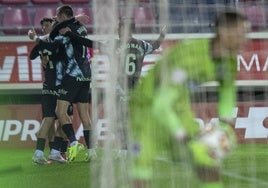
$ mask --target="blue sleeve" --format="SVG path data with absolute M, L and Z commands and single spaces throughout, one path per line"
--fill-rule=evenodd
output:
M 142 41 L 144 46 L 145 54 L 146 55 L 147 55 L 153 52 L 153 47 L 151 43 L 150 45 L 150 43 L 143 40 Z

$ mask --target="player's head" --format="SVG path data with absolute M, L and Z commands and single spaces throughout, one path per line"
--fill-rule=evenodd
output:
M 73 10 L 71 6 L 67 5 L 63 5 L 63 6 L 58 7 L 56 11 L 56 20 L 59 22 L 61 22 L 70 18 L 73 17 Z
M 245 43 L 246 39 L 246 34 L 249 32 L 250 28 L 250 24 L 247 18 L 247 17 L 240 13 L 235 11 L 228 11 L 220 13 L 216 18 L 215 21 L 216 36 L 220 41 L 224 48 L 228 48 L 230 50 L 236 50 L 238 49 Z
M 135 22 L 133 18 L 121 18 L 119 19 L 118 30 L 119 38 L 123 37 L 124 35 L 128 37 L 129 36 L 134 32 L 135 32 Z
M 43 34 L 47 34 L 51 32 L 53 23 L 54 23 L 54 20 L 52 18 L 44 17 L 40 22 L 41 27 Z

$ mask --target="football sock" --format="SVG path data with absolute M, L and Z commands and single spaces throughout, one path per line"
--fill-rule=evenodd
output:
M 55 154 L 59 155 L 60 153 L 60 151 L 55 149 L 52 149 L 50 152 L 50 154 L 55 155 Z
M 42 138 L 37 138 L 36 150 L 39 150 L 44 151 L 46 139 Z
M 75 134 L 72 124 L 64 124 L 62 127 L 62 129 L 71 143 L 77 140 L 75 136 Z
M 90 147 L 90 130 L 84 130 L 83 132 L 85 141 L 86 143 L 87 148 L 89 149 Z
M 63 141 L 62 142 L 60 151 L 62 152 L 66 152 L 68 147 L 68 141 L 65 140 Z
M 52 147 L 54 149 L 59 151 L 61 147 L 63 140 L 63 138 L 61 137 L 56 136 L 54 139 L 54 141 Z
M 52 149 L 53 145 L 53 141 L 49 141 L 49 145 L 50 151 Z

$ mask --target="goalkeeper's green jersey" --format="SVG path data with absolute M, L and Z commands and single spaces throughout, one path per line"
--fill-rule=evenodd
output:
M 154 68 L 148 72 L 146 76 L 140 80 L 130 95 L 129 108 L 131 139 L 140 144 L 140 148 L 137 152 L 137 158 L 134 169 L 135 173 L 144 177 L 150 174 L 148 169 L 152 159 L 159 150 L 168 150 L 166 146 L 170 145 L 171 138 L 175 136 L 176 132 L 182 129 L 186 131 L 187 136 L 190 138 L 195 137 L 199 131 L 199 126 L 195 120 L 191 107 L 190 95 L 188 87 L 188 83 L 193 82 L 202 83 L 208 81 L 214 81 L 218 79 L 222 85 L 219 90 L 223 93 L 220 96 L 220 103 L 223 107 L 220 106 L 220 116 L 229 116 L 235 101 L 233 92 L 235 75 L 235 69 L 236 65 L 232 58 L 216 62 L 211 60 L 209 39 L 200 39 L 196 40 L 187 40 L 176 45 L 169 50 L 156 64 Z M 216 74 L 216 70 L 224 68 L 229 77 Z M 226 105 L 223 97 L 228 97 Z M 228 66 L 222 66 L 227 62 Z M 232 94 L 228 93 L 232 90 Z M 141 170 L 144 174 L 140 174 Z
M 215 80 L 215 69 L 210 57 L 209 50 L 209 41 L 205 39 L 200 40 L 191 40 L 182 42 L 171 48 L 163 57 L 161 61 L 157 62 L 154 68 L 148 72 L 146 76 L 140 80 L 140 82 L 131 94 L 130 101 L 130 112 L 131 126 L 134 130 L 141 125 L 143 129 L 146 126 L 153 127 L 155 123 L 162 124 L 172 133 L 182 126 L 186 129 L 189 135 L 194 135 L 198 130 L 192 126 L 193 116 L 190 104 L 190 99 L 187 84 L 190 81 L 198 82 L 201 83 L 210 80 Z M 152 122 L 148 125 L 142 122 L 144 118 L 149 118 Z M 144 110 L 146 110 L 144 113 L 140 113 Z

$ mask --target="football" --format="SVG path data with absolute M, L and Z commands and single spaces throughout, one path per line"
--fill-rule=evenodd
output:
M 199 141 L 204 144 L 207 148 L 208 154 L 212 159 L 219 162 L 222 159 L 231 151 L 233 144 L 230 138 L 230 137 L 224 129 L 222 129 L 218 126 L 214 126 L 208 130 L 205 130 L 200 134 Z

